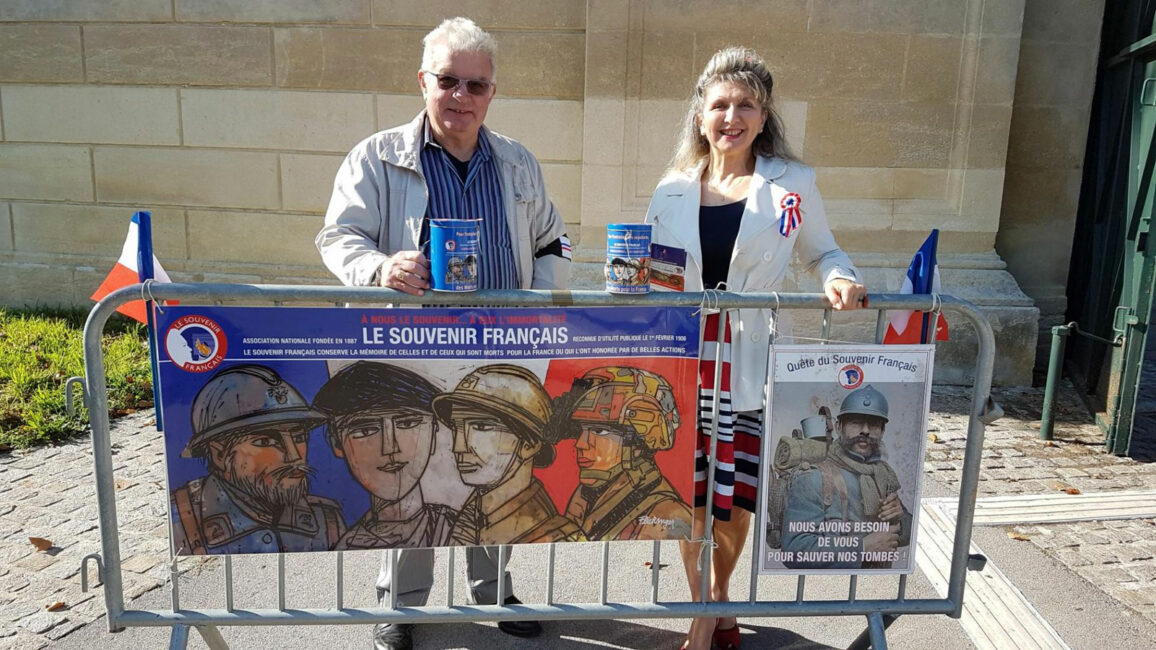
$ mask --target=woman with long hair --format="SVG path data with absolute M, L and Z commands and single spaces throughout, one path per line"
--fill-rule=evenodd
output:
M 835 309 L 856 309 L 867 295 L 854 266 L 832 237 L 812 170 L 791 155 L 772 101 L 773 78 L 764 61 L 751 49 L 730 46 L 714 54 L 699 77 L 690 101 L 678 146 L 669 169 L 655 191 L 645 220 L 653 225 L 653 243 L 686 252 L 684 290 L 723 289 L 736 292 L 778 291 L 793 254 L 810 270 L 817 272 L 827 298 Z M 783 317 L 774 321 L 770 310 L 742 309 L 728 314 L 712 314 L 704 321 L 699 369 L 700 397 L 699 442 L 696 454 L 695 527 L 692 540 L 704 539 L 707 500 L 713 504 L 713 542 L 709 601 L 728 602 L 730 578 L 747 536 L 756 502 L 764 388 L 771 333 L 787 334 Z M 722 650 L 738 648 L 741 639 L 735 618 L 694 618 L 683 649 L 708 650 L 713 642 Z M 681 553 L 693 599 L 701 600 L 700 541 L 681 542 Z M 712 405 L 717 390 L 719 408 L 714 493 L 709 500 L 706 491 Z M 720 385 L 714 386 L 716 353 L 722 345 Z M 719 342 L 719 317 L 727 319 Z

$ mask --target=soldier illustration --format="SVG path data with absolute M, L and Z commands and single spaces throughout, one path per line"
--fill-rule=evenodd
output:
M 205 459 L 209 475 L 195 479 L 171 492 L 175 548 L 178 554 L 215 554 L 328 550 L 341 537 L 345 527 L 338 503 L 309 493 L 309 477 L 313 471 L 306 461 L 309 432 L 324 421 L 324 416 L 310 408 L 300 393 L 270 368 L 254 365 L 240 365 L 217 372 L 200 390 L 192 403 L 192 436 L 182 456 Z
M 650 280 L 650 272 L 649 259 L 640 259 L 634 261 L 634 266 L 636 270 L 634 278 L 634 284 L 640 286 L 648 284 Z
M 480 367 L 464 377 L 453 391 L 433 398 L 433 409 L 438 418 L 451 424 L 454 432 L 454 452 L 458 470 L 464 483 L 475 488 L 460 512 L 451 537 L 457 545 L 479 545 L 566 541 L 584 541 L 585 537 L 573 522 L 559 514 L 540 481 L 533 476 L 533 468 L 551 465 L 555 455 L 554 447 L 545 443 L 543 432 L 551 416 L 550 400 L 537 376 L 523 367 L 505 364 Z
M 562 436 L 576 437 L 575 451 L 579 472 L 579 484 L 566 507 L 566 516 L 578 523 L 589 540 L 666 539 L 689 536 L 693 514 L 690 508 L 661 473 L 654 461 L 655 452 L 672 448 L 680 418 L 669 381 L 654 373 L 630 367 L 603 367 L 589 371 L 574 381 L 570 392 L 560 397 L 556 405 L 555 420 L 569 420 L 569 431 L 558 431 Z
M 359 361 L 337 372 L 317 393 L 312 407 L 328 417 L 327 432 L 335 455 L 344 459 L 352 475 L 371 496 L 370 508 L 346 532 L 334 548 L 338 550 L 353 549 L 443 546 L 448 541 L 455 513 L 449 506 L 425 503 L 420 481 L 434 452 L 436 425 L 430 402 L 438 391 L 431 383 L 412 371 L 389 364 Z
M 446 283 L 452 283 L 463 282 L 469 279 L 464 274 L 464 264 L 462 258 L 455 256 L 450 258 L 447 263 L 448 267 L 446 277 Z
M 774 460 L 780 481 L 787 481 L 780 533 L 782 550 L 793 553 L 794 559 L 783 563 L 790 569 L 887 568 L 891 566 L 897 547 L 910 545 L 912 516 L 898 496 L 900 486 L 896 471 L 880 457 L 882 441 L 888 419 L 888 404 L 884 394 L 867 384 L 844 397 L 834 428 L 836 435 L 829 443 L 820 438 L 781 440 Z M 850 553 L 854 559 L 838 560 L 840 551 Z M 772 512 L 776 499 L 772 496 Z
M 610 269 L 608 269 L 609 279 L 611 282 L 623 285 L 634 285 L 637 273 L 637 266 L 633 265 L 631 260 L 626 259 L 619 257 L 614 257 L 611 262 Z

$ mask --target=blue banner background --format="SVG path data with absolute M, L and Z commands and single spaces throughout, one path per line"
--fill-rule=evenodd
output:
M 170 491 L 207 472 L 203 459 L 180 457 L 192 434 L 190 414 L 193 400 L 205 382 L 222 370 L 238 364 L 259 364 L 277 372 L 309 401 L 330 377 L 330 363 L 369 360 L 411 362 L 425 360 L 454 361 L 481 365 L 496 360 L 542 367 L 553 359 L 697 358 L 699 338 L 697 308 L 639 307 L 521 309 L 363 309 L 355 308 L 167 306 L 158 316 L 158 337 L 167 462 Z M 369 506 L 369 497 L 351 477 L 343 460 L 335 456 L 320 428 L 309 438 L 308 461 L 317 471 L 309 493 L 340 501 L 347 524 L 354 522 Z M 694 404 L 687 405 L 684 417 L 693 431 Z M 405 344 L 419 336 L 423 342 Z

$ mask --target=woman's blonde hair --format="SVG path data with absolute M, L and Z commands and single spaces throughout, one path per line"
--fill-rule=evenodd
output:
M 766 117 L 763 129 L 756 137 L 752 146 L 755 156 L 774 157 L 796 160 L 785 140 L 782 123 L 773 104 L 773 78 L 763 59 L 751 48 L 732 46 L 720 50 L 711 57 L 695 86 L 682 127 L 680 139 L 669 170 L 685 172 L 695 169 L 709 156 L 709 143 L 700 130 L 700 121 L 706 93 L 712 85 L 722 82 L 734 82 L 747 87 L 759 102 Z

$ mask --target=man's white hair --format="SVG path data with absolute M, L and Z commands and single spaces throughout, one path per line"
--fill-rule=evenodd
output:
M 421 66 L 423 70 L 431 70 L 434 47 L 444 45 L 453 53 L 469 52 L 485 54 L 489 59 L 492 68 L 491 81 L 496 80 L 496 64 L 497 44 L 494 38 L 470 19 L 462 17 L 456 17 L 445 20 L 423 38 L 424 47 Z

